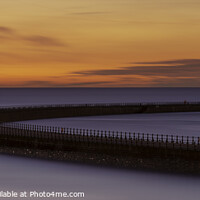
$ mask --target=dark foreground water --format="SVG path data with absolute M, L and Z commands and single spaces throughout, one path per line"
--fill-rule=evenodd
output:
M 85 192 L 85 200 L 182 200 L 195 200 L 200 198 L 200 177 L 184 176 L 161 174 L 147 172 L 129 171 L 87 166 L 85 165 L 55 162 L 50 162 L 38 160 L 0 155 L 0 190 L 13 190 L 18 192 L 23 191 L 31 191 L 33 190 L 51 192 L 69 192 L 76 191 Z M 19 105 L 48 104 L 73 103 L 113 103 L 120 102 L 151 102 L 194 101 L 200 101 L 200 88 L 163 88 L 150 88 L 132 89 L 127 89 L 0 89 L 0 106 Z M 45 124 L 58 125 L 64 124 L 65 127 L 89 128 L 108 129 L 112 130 L 119 129 L 123 130 L 130 129 L 134 131 L 153 132 L 161 133 L 162 130 L 167 132 L 182 133 L 186 134 L 191 133 L 198 135 L 200 132 L 199 122 L 200 118 L 200 113 L 176 113 L 170 114 L 142 115 L 106 116 L 83 118 L 65 119 L 50 121 L 36 121 L 41 125 Z

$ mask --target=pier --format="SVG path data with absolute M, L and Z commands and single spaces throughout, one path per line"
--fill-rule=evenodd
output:
M 74 105 L 56 105 L 38 106 L 16 107 L 8 107 L 0 108 L 0 152 L 31 157 L 37 157 L 49 159 L 74 161 L 113 166 L 139 169 L 162 170 L 171 172 L 190 173 L 200 174 L 200 137 L 169 135 L 136 133 L 132 132 L 124 132 L 81 129 L 72 128 L 52 127 L 23 124 L 18 121 L 40 119 L 85 116 L 144 113 L 179 112 L 196 112 L 200 111 L 200 102 L 194 102 L 192 103 L 160 103 L 120 104 L 96 104 Z
M 40 119 L 71 117 L 89 116 L 108 115 L 133 114 L 138 113 L 153 113 L 176 112 L 200 112 L 200 102 L 157 102 L 155 103 L 123 103 L 99 104 L 73 104 L 49 105 L 27 106 L 4 107 L 0 107 L 0 121 L 3 122 L 16 121 L 20 121 Z

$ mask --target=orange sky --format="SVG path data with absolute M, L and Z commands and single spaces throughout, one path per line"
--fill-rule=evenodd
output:
M 200 1 L 196 0 L 174 0 L 172 1 L 160 0 L 59 0 L 0 0 L 0 87 L 143 87 L 152 86 L 156 87 L 163 86 L 191 86 L 200 87 Z

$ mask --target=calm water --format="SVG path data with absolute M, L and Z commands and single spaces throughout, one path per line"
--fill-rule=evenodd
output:
M 85 200 L 128 200 L 132 199 L 137 200 L 191 200 L 199 199 L 200 195 L 200 177 L 195 177 L 170 175 L 145 172 L 118 170 L 96 167 L 92 167 L 84 165 L 67 163 L 52 162 L 0 155 L 0 190 L 31 191 L 29 190 L 46 191 L 59 191 L 64 192 L 77 191 L 81 191 L 85 192 Z M 50 104 L 71 103 L 99 103 L 106 102 L 110 103 L 117 102 L 146 102 L 185 101 L 200 101 L 200 89 L 196 88 L 176 88 L 172 89 L 166 88 L 149 89 L 145 88 L 139 89 L 133 89 L 128 89 L 0 89 L 0 106 L 15 105 Z M 156 114 L 109 116 L 74 118 L 55 120 L 51 121 L 47 120 L 41 121 L 37 121 L 37 123 L 56 125 L 63 125 L 67 127 L 109 129 L 115 130 L 116 129 L 160 133 L 169 132 L 199 135 L 200 113 L 175 113 L 173 114 Z
M 39 120 L 35 120 L 19 122 L 19 123 L 46 126 L 69 128 L 87 129 L 102 130 L 119 131 L 137 133 L 161 134 L 185 136 L 200 136 L 200 112 L 191 113 L 193 112 L 189 112 L 187 113 L 165 113 L 143 114 L 117 115 L 109 116 L 97 116 L 87 117 L 65 118 L 51 119 Z
M 199 186 L 200 188 L 200 178 L 171 175 L 146 173 L 147 172 L 130 171 L 110 169 L 71 164 L 69 163 L 61 163 L 27 159 L 23 158 L 11 157 L 0 155 L 0 182 L 1 190 L 14 190 L 18 192 L 26 190 L 27 191 L 35 190 L 40 191 L 59 191 L 64 192 L 77 191 L 81 191 L 85 192 L 85 200 L 129 200 L 133 199 L 140 200 L 194 200 L 199 199 L 200 193 Z
M 55 104 L 86 103 L 111 103 L 134 102 L 152 102 L 185 101 L 183 100 L 192 101 L 200 101 L 200 88 L 124 88 L 117 88 L 113 89 L 107 88 L 108 89 L 98 88 L 88 88 L 82 89 L 78 88 L 74 89 L 71 88 L 67 89 L 0 89 L 0 106 L 15 105 L 21 105 L 44 104 Z

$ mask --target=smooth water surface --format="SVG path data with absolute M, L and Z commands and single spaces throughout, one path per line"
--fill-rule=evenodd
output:
M 0 89 L 0 106 L 26 105 L 49 104 L 74 104 L 103 103 L 116 103 L 131 102 L 129 103 L 140 102 L 183 102 L 184 100 L 191 101 L 200 101 L 200 88 L 61 88 L 53 88 L 45 88 L 41 89 L 35 88 L 30 89 L 23 88 L 25 89 Z
M 108 116 L 97 116 L 85 117 L 63 118 L 53 119 L 35 120 L 18 122 L 24 124 L 28 124 L 44 126 L 59 127 L 68 128 L 89 129 L 98 130 L 119 131 L 135 133 L 163 134 L 169 135 L 190 136 L 200 136 L 200 112 L 187 112 L 185 113 L 164 113 L 142 114 L 116 115 Z
M 94 200 L 152 200 L 194 200 L 199 199 L 200 193 L 199 186 L 200 188 L 200 178 L 152 173 L 148 172 L 129 171 L 105 168 L 101 168 L 75 164 L 54 162 L 7 156 L 0 155 L 0 182 L 1 190 L 13 190 L 18 192 L 23 191 L 30 191 L 34 190 L 39 191 L 48 191 L 63 192 L 80 191 L 85 193 L 85 198 L 81 198 L 79 199 Z

